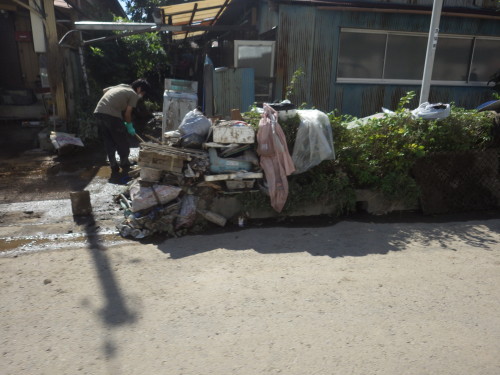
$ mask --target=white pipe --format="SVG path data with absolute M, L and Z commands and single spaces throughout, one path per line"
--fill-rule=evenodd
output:
M 434 0 L 429 33 L 427 49 L 422 82 L 420 97 L 420 104 L 428 101 L 429 94 L 430 90 L 430 84 L 432 76 L 435 52 L 438 40 L 439 28 L 443 0 Z

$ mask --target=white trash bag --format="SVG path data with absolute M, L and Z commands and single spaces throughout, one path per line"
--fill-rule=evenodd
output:
M 183 136 L 187 135 L 196 134 L 203 137 L 207 136 L 211 127 L 211 122 L 208 118 L 203 115 L 203 113 L 196 109 L 194 109 L 186 114 L 183 119 L 179 126 L 178 130 Z
M 130 187 L 129 191 L 132 202 L 131 205 L 131 211 L 136 212 L 142 210 L 161 204 L 165 204 L 175 199 L 179 195 L 182 190 L 181 188 L 175 186 L 154 184 L 152 187 L 144 187 L 139 185 L 139 183 L 133 183 Z
M 414 118 L 421 118 L 429 120 L 439 119 L 443 119 L 449 116 L 451 110 L 449 104 L 445 104 L 441 103 L 431 104 L 427 102 L 424 102 L 411 112 Z
M 331 160 L 335 159 L 335 155 L 333 141 L 333 132 L 327 115 L 319 110 L 298 110 L 297 112 L 301 120 L 297 133 L 293 149 L 292 158 L 296 169 L 294 174 L 300 174 L 310 169 L 319 164 L 324 160 Z

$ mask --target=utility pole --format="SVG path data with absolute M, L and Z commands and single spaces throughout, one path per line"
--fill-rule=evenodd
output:
M 430 26 L 426 56 L 422 81 L 420 99 L 419 103 L 421 104 L 428 101 L 429 94 L 430 90 L 430 84 L 432 76 L 435 52 L 438 40 L 439 28 L 443 0 L 434 0 Z

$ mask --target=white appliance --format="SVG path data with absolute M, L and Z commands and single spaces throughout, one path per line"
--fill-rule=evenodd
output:
M 165 90 L 163 98 L 162 140 L 163 141 L 165 137 L 165 132 L 177 130 L 183 119 L 186 114 L 197 107 L 197 93 L 198 83 L 190 81 L 171 79 L 165 79 Z

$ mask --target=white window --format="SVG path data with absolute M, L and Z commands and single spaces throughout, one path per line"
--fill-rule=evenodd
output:
M 419 83 L 422 78 L 427 46 L 427 33 L 410 33 L 352 29 L 342 29 L 340 36 L 340 46 L 338 62 L 337 81 L 348 83 L 400 83 L 404 84 Z M 485 85 L 491 76 L 500 69 L 500 38 L 495 38 L 449 35 L 439 35 L 434 61 L 432 79 L 432 84 L 455 85 Z
M 269 100 L 272 95 L 272 86 L 274 75 L 275 41 L 260 41 L 256 40 L 252 41 L 246 40 L 234 40 L 234 61 L 235 67 L 250 68 L 254 68 L 255 80 L 255 93 L 256 99 Z

